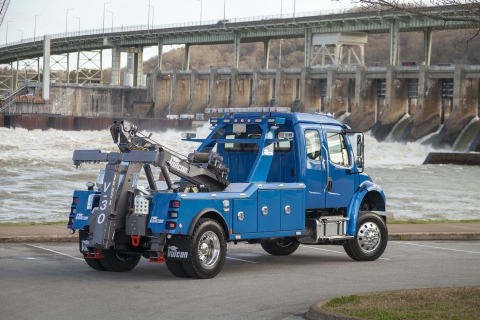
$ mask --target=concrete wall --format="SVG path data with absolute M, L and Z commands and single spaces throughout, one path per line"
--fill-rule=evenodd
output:
M 377 119 L 376 109 L 377 101 L 377 87 L 374 79 L 367 79 L 365 68 L 357 65 L 355 77 L 355 94 L 354 103 L 350 114 L 345 121 L 350 127 L 363 131 L 368 131 L 374 126 Z
M 386 73 L 386 84 L 385 105 L 385 109 L 380 113 L 380 117 L 372 132 L 377 139 L 381 141 L 385 139 L 399 120 L 406 114 L 408 102 L 408 81 L 405 79 L 398 79 L 393 66 L 387 66 Z
M 91 87 L 73 86 L 63 86 L 57 85 L 50 88 L 50 100 L 46 103 L 40 104 L 29 102 L 17 103 L 9 110 L 13 113 L 40 113 L 66 115 L 81 116 L 132 116 L 136 115 L 134 106 L 138 103 L 151 101 L 150 95 L 147 89 L 127 88 Z
M 446 129 L 442 135 L 441 140 L 436 142 L 439 146 L 443 145 L 452 146 L 463 129 L 472 119 L 478 115 L 479 85 L 479 78 L 466 78 L 464 65 L 456 65 L 454 73 L 454 86 L 453 109 L 451 114 L 446 121 L 445 124 Z
M 9 111 L 15 113 L 40 113 L 94 117 L 110 116 L 161 118 L 170 113 L 174 114 L 203 112 L 205 107 L 264 107 L 272 105 L 290 107 L 293 111 L 308 112 L 313 111 L 334 112 L 337 117 L 346 112 L 351 112 L 344 121 L 354 129 L 365 131 L 370 129 L 377 139 L 382 140 L 388 136 L 394 126 L 407 112 L 411 115 L 410 121 L 400 136 L 402 141 L 415 141 L 437 130 L 443 122 L 443 128 L 433 145 L 453 145 L 461 131 L 478 113 L 480 67 L 458 65 L 454 67 L 421 66 L 417 67 L 343 67 L 283 69 L 216 69 L 197 71 L 159 71 L 155 74 L 149 74 L 146 89 L 114 87 L 91 87 L 58 85 L 51 88 L 51 99 L 45 103 L 19 102 Z M 444 79 L 454 79 L 453 98 L 445 97 L 442 86 Z M 418 82 L 418 97 L 409 98 L 409 82 Z M 379 92 L 378 83 L 386 79 L 385 93 Z M 322 97 L 322 81 L 328 82 L 326 96 Z
M 170 104 L 170 100 L 172 87 L 172 79 L 168 75 L 164 75 L 160 72 L 156 74 L 155 98 L 154 115 L 156 117 L 163 117 L 164 113 L 167 111 Z
M 410 114 L 413 114 L 411 121 L 402 135 L 404 141 L 415 141 L 433 132 L 437 131 L 440 125 L 441 125 L 440 112 L 442 100 L 442 83 L 441 79 L 432 79 L 427 66 L 420 66 L 418 84 L 418 93 L 417 106 L 414 108 L 410 108 Z

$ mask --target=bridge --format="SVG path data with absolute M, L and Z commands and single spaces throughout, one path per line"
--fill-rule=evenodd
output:
M 162 118 L 169 114 L 200 113 L 207 107 L 244 107 L 285 106 L 301 112 L 319 111 L 332 112 L 356 129 L 369 130 L 380 140 L 392 135 L 395 141 L 417 141 L 434 134 L 432 145 L 469 146 L 470 150 L 480 151 L 480 133 L 473 130 L 480 126 L 480 66 L 451 65 L 443 66 L 430 66 L 432 31 L 480 27 L 478 19 L 458 6 L 421 8 L 428 16 L 394 11 L 372 12 L 315 12 L 290 15 L 245 18 L 226 21 L 211 21 L 151 27 L 145 25 L 119 28 L 110 28 L 60 34 L 30 39 L 0 47 L 0 64 L 9 65 L 10 75 L 5 75 L 5 69 L 0 69 L 0 92 L 10 91 L 9 95 L 0 96 L 0 111 L 5 110 L 12 114 L 39 113 L 62 115 L 66 117 L 121 117 Z M 231 69 L 189 70 L 190 46 L 234 43 L 234 56 Z M 304 67 L 298 69 L 268 68 L 269 41 L 284 38 L 303 38 L 305 42 Z M 419 66 L 396 66 L 397 49 L 399 32 L 419 31 L 424 33 L 424 64 Z M 390 64 L 382 67 L 369 67 L 364 65 L 363 49 L 368 33 L 390 33 Z M 238 69 L 240 44 L 250 42 L 264 42 L 264 63 L 261 69 Z M 163 45 L 185 44 L 183 70 L 161 70 Z M 149 72 L 144 88 L 142 82 L 143 47 L 158 46 L 158 68 Z M 128 52 L 132 58 L 129 62 L 134 76 L 133 87 L 120 87 L 120 52 Z M 109 86 L 103 86 L 101 58 L 104 49 L 112 49 L 112 78 Z M 53 70 L 66 62 L 66 78 L 51 87 L 52 97 L 50 100 L 49 78 L 58 79 Z M 70 52 L 77 52 L 75 79 L 69 79 L 69 56 Z M 30 95 L 20 95 L 17 86 L 22 76 Z M 97 60 L 96 70 L 85 71 L 84 64 Z M 32 97 L 32 90 L 38 91 L 42 85 L 43 99 Z M 44 57 L 43 74 L 40 74 L 39 57 Z M 26 74 L 37 67 L 37 74 Z M 44 80 L 36 86 L 32 81 Z M 442 20 L 446 15 L 453 20 Z
M 63 56 L 52 62 L 61 65 L 62 60 L 67 76 L 70 71 L 69 53 L 77 52 L 75 84 L 95 80 L 102 81 L 101 72 L 102 68 L 101 57 L 103 49 L 112 49 L 112 72 L 111 85 L 120 85 L 120 52 L 130 52 L 133 56 L 134 86 L 141 86 L 141 74 L 143 59 L 143 48 L 147 46 L 158 46 L 158 69 L 162 70 L 162 61 L 163 45 L 186 44 L 183 68 L 189 70 L 190 49 L 191 45 L 234 44 L 233 68 L 238 68 L 239 58 L 239 48 L 241 43 L 256 42 L 264 42 L 264 68 L 268 69 L 269 44 L 271 39 L 296 38 L 304 38 L 305 67 L 316 65 L 364 65 L 363 50 L 367 34 L 382 33 L 390 33 L 390 65 L 395 66 L 399 32 L 424 31 L 424 60 L 426 65 L 430 65 L 432 30 L 460 29 L 474 27 L 480 25 L 471 23 L 475 18 L 470 11 L 461 6 L 423 7 L 419 12 L 428 13 L 428 17 L 394 10 L 384 11 L 365 11 L 343 10 L 302 13 L 234 19 L 223 21 L 209 21 L 157 26 L 144 25 L 90 30 L 57 34 L 50 36 L 49 47 L 50 54 Z M 0 92 L 16 89 L 19 81 L 39 79 L 27 75 L 28 70 L 40 73 L 39 57 L 44 56 L 45 42 L 44 37 L 37 37 L 0 46 L 0 65 L 7 65 L 12 71 L 10 76 L 0 78 Z M 82 57 L 84 61 L 95 62 L 96 73 L 82 75 Z M 439 18 L 447 16 L 458 20 L 443 21 Z M 13 69 L 17 70 L 17 77 L 13 79 Z M 68 76 L 64 82 L 71 82 Z

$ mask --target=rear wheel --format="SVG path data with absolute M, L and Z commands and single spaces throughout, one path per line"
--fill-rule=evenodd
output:
M 169 271 L 175 276 L 183 278 L 189 278 L 189 276 L 185 271 L 180 260 L 167 260 L 166 263 L 166 265 Z
M 226 257 L 226 242 L 224 232 L 222 228 L 218 222 L 210 219 L 199 219 L 192 236 L 190 252 L 188 260 L 183 260 L 182 263 L 183 269 L 187 275 L 193 278 L 205 279 L 214 277 L 222 270 Z
M 106 271 L 106 270 L 102 265 L 99 260 L 100 259 L 86 258 L 86 256 L 84 253 L 84 258 L 88 266 L 95 270 L 100 271 Z
M 138 263 L 140 259 L 140 255 L 131 255 L 117 254 L 111 249 L 103 251 L 104 258 L 98 260 L 102 266 L 104 268 L 108 271 L 117 272 L 127 272 L 132 270 Z
M 296 251 L 300 244 L 298 241 L 291 239 L 286 238 L 276 242 L 265 242 L 261 243 L 262 248 L 268 253 L 274 255 L 289 255 Z
M 358 216 L 357 231 L 355 238 L 351 239 L 344 245 L 344 249 L 348 256 L 353 259 L 359 261 L 373 261 L 379 258 L 383 253 L 387 245 L 388 239 L 388 230 L 384 221 L 381 217 L 376 214 L 370 213 L 364 213 Z

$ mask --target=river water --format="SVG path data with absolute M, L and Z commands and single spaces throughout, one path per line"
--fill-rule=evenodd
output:
M 70 131 L 48 130 L 48 131 L 0 128 L 0 222 L 41 222 L 67 220 L 73 189 L 86 189 L 85 181 L 95 181 L 101 165 L 85 164 L 77 170 L 72 163 L 72 154 L 75 149 L 100 149 L 104 151 L 118 151 L 117 146 L 112 141 L 109 131 Z M 404 144 L 396 143 L 379 143 L 367 134 L 365 151 L 366 157 L 365 171 L 383 188 L 387 197 L 387 211 L 394 215 L 395 219 L 480 219 L 480 166 L 439 165 L 421 165 L 431 148 L 415 143 Z M 165 133 L 154 133 L 152 139 L 185 155 L 192 151 L 197 144 L 181 142 L 180 133 L 172 130 Z M 197 129 L 197 137 L 204 137 L 209 133 L 208 126 Z

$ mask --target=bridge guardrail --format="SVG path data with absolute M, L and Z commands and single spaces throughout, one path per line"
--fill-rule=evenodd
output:
M 104 35 L 136 31 L 141 31 L 171 29 L 184 27 L 218 25 L 222 25 L 221 20 L 208 20 L 169 24 L 155 25 L 150 26 L 145 24 L 139 25 L 92 29 L 62 33 L 52 34 L 50 39 L 57 39 L 90 35 Z M 353 8 L 349 8 L 345 9 L 339 9 L 303 12 L 279 14 L 275 15 L 268 15 L 234 18 L 228 19 L 227 25 L 236 23 L 255 22 L 264 22 L 269 20 L 292 19 L 302 18 L 314 16 L 326 16 L 338 14 L 351 13 Z M 1 44 L 0 48 L 32 42 L 43 42 L 43 36 L 39 36 L 37 37 L 26 38 L 19 41 L 13 42 L 6 44 Z M 363 11 L 359 13 L 364 13 Z

